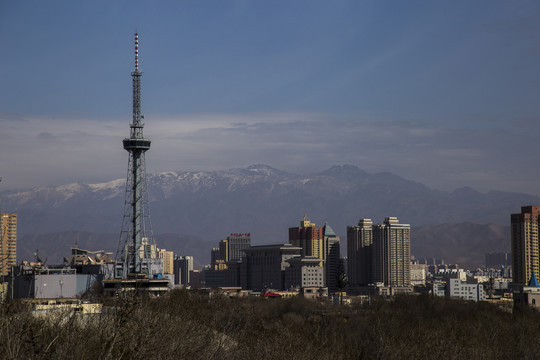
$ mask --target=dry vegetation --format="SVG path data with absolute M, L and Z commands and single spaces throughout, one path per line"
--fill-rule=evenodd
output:
M 455 301 L 424 296 L 401 296 L 391 301 L 377 300 L 369 304 L 339 307 L 298 298 L 283 300 L 214 297 L 210 300 L 206 297 L 185 291 L 172 291 L 166 296 L 155 299 L 136 297 L 121 299 L 106 306 L 110 310 L 100 315 L 82 316 L 64 312 L 38 318 L 18 303 L 3 304 L 0 322 L 0 358 L 5 359 L 269 359 L 279 358 L 302 359 L 535 359 L 540 356 L 540 313 L 533 311 L 512 315 L 489 304 Z

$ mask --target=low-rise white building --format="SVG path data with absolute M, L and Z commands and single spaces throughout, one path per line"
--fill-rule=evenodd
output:
M 293 257 L 287 260 L 290 265 L 285 271 L 285 289 L 295 288 L 316 287 L 325 287 L 324 278 L 324 270 L 321 265 L 320 267 L 321 259 L 310 256 L 305 257 Z
M 432 294 L 435 296 L 444 297 L 445 295 L 446 283 L 442 282 L 434 282 L 432 285 Z
M 482 284 L 472 284 L 463 282 L 459 279 L 449 279 L 446 289 L 446 295 L 455 298 L 460 298 L 464 300 L 480 301 L 485 299 L 485 292 Z
M 410 273 L 411 285 L 414 286 L 421 286 L 426 284 L 426 271 L 425 267 L 427 267 L 423 264 L 411 264 Z

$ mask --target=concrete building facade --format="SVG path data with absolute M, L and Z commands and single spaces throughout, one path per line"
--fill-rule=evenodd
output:
M 426 267 L 428 267 L 424 264 L 411 264 L 410 277 L 412 286 L 422 286 L 426 284 Z
M 219 245 L 220 260 L 224 260 L 225 262 L 242 260 L 243 254 L 243 250 L 251 246 L 251 237 L 250 233 L 231 233 L 226 240 L 222 240 Z
M 21 299 L 25 298 L 36 299 L 75 298 L 77 295 L 77 278 L 76 269 L 68 267 L 58 266 L 28 266 L 23 265 L 13 267 L 13 276 L 9 276 L 9 291 L 8 296 L 14 299 Z
M 285 287 L 284 270 L 289 267 L 288 259 L 302 255 L 302 248 L 288 244 L 281 245 L 271 245 L 253 246 L 244 250 L 245 255 L 241 263 L 240 276 L 241 285 L 243 289 L 248 290 L 261 291 L 267 289 L 283 290 Z
M 450 297 L 473 301 L 481 301 L 485 299 L 485 292 L 482 284 L 475 284 L 463 282 L 459 279 L 449 279 L 449 281 L 447 282 L 445 294 Z
M 315 257 L 293 257 L 286 260 L 290 266 L 285 269 L 285 289 L 294 289 L 310 287 L 325 287 L 324 276 L 324 269 L 320 265 L 320 259 Z

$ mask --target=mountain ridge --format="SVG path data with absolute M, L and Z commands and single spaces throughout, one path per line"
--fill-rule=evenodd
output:
M 287 227 L 297 226 L 305 213 L 317 224 L 328 222 L 343 240 L 346 236 L 346 227 L 357 223 L 360 217 L 370 218 L 376 223 L 382 222 L 386 216 L 397 216 L 401 223 L 407 223 L 414 227 L 467 222 L 505 226 L 509 224 L 510 214 L 518 212 L 523 204 L 540 203 L 540 198 L 525 194 L 494 191 L 484 193 L 465 187 L 449 192 L 432 189 L 423 184 L 386 172 L 371 174 L 352 165 L 337 165 L 313 174 L 295 174 L 279 170 L 262 163 L 242 168 L 214 171 L 168 171 L 149 176 L 149 199 L 154 232 L 196 237 L 206 241 L 218 241 L 235 232 L 249 232 L 253 234 L 255 244 L 287 242 Z M 115 179 L 108 182 L 96 184 L 73 183 L 52 187 L 2 191 L 0 195 L 0 203 L 4 212 L 18 213 L 20 235 L 55 233 L 70 231 L 116 233 L 120 231 L 124 205 L 125 179 Z

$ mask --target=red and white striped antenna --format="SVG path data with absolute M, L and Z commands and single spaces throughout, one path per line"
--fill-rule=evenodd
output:
M 138 72 L 138 34 L 136 31 L 135 36 L 135 72 Z

